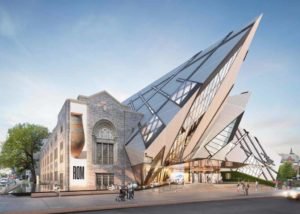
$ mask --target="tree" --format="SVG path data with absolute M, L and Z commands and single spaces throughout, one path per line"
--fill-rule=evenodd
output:
M 291 162 L 284 162 L 279 168 L 278 175 L 278 179 L 281 180 L 285 180 L 293 177 L 296 176 L 296 172 L 297 173 L 293 168 L 293 166 Z
M 34 158 L 34 154 L 40 151 L 42 144 L 42 140 L 48 136 L 48 129 L 42 126 L 26 123 L 24 124 L 18 124 L 12 128 L 8 130 L 8 136 L 2 147 L 2 150 L 0 156 L 0 165 L 3 167 L 15 168 L 18 171 L 30 170 L 32 177 L 34 183 L 36 183 L 36 173 L 35 171 L 36 161 Z

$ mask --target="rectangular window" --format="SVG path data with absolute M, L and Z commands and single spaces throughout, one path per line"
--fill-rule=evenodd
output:
M 108 164 L 109 153 L 108 148 L 108 144 L 104 143 L 106 144 L 103 144 L 103 162 L 104 166 L 106 164 Z
M 108 144 L 109 148 L 109 155 L 108 160 L 108 164 L 113 164 L 113 144 Z
M 96 150 L 96 163 L 99 164 L 107 165 L 109 164 L 113 164 L 114 159 L 113 157 L 114 151 L 113 153 L 114 148 L 114 144 L 104 143 L 97 143 Z
M 96 183 L 97 189 L 107 189 L 110 185 L 114 184 L 114 174 L 112 173 L 96 173 Z
M 58 150 L 59 149 L 55 148 L 54 157 L 55 161 L 57 159 L 58 155 Z
M 63 154 L 61 154 L 60 157 L 60 163 L 64 162 L 63 161 Z
M 56 170 L 54 173 L 54 181 L 58 181 L 58 172 Z
M 60 142 L 60 150 L 63 150 L 63 142 Z
M 59 184 L 60 182 L 60 188 L 63 189 L 63 173 L 60 173 L 60 177 L 59 180 L 60 178 Z

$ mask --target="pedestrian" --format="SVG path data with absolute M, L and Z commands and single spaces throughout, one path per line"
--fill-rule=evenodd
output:
M 129 183 L 128 186 L 128 198 L 129 200 L 133 199 L 133 187 L 131 183 Z
M 126 196 L 128 200 L 129 198 L 129 185 L 131 184 L 127 184 L 127 186 L 125 186 Z
M 133 200 L 134 198 L 134 191 L 135 187 L 133 183 L 132 185 L 131 194 Z
M 259 184 L 257 180 L 256 180 L 255 185 L 255 189 L 257 193 L 258 190 L 258 186 Z
M 240 187 L 241 185 L 239 181 L 237 184 L 237 192 L 240 192 Z
M 250 186 L 248 182 L 247 183 L 245 187 L 245 195 L 248 196 Z
M 245 194 L 245 186 L 244 182 L 241 182 L 241 185 L 244 196 Z

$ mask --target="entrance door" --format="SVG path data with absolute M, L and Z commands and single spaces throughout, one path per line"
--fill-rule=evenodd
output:
M 99 189 L 107 189 L 110 185 L 114 184 L 114 174 L 112 173 L 96 173 L 96 188 Z

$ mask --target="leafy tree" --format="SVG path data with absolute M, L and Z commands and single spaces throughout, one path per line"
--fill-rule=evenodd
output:
M 284 162 L 279 168 L 278 175 L 278 179 L 281 180 L 285 180 L 293 177 L 296 176 L 296 172 L 297 173 L 293 168 L 293 166 L 291 162 Z
M 26 170 L 30 170 L 32 175 L 33 182 L 36 183 L 36 175 L 35 171 L 36 161 L 34 158 L 34 154 L 40 151 L 42 144 L 42 140 L 48 136 L 48 129 L 42 126 L 26 123 L 24 124 L 18 124 L 12 128 L 8 130 L 8 136 L 2 147 L 2 150 L 0 156 L 0 166 L 4 167 L 15 168 L 19 172 Z

